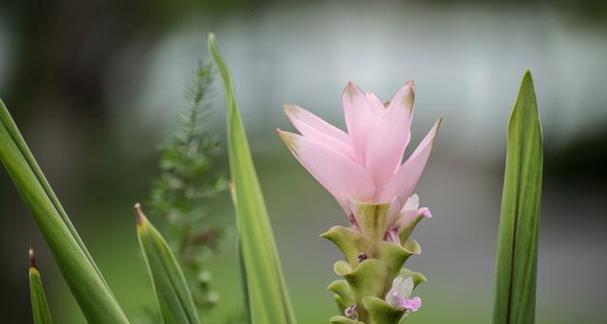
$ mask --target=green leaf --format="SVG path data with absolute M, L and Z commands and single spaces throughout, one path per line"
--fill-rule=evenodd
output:
M 372 243 L 358 231 L 347 227 L 336 225 L 331 228 L 320 236 L 334 243 L 341 251 L 346 259 L 353 267 L 360 263 L 359 256 L 362 253 L 371 254 L 374 248 Z
M 338 316 L 334 316 L 329 319 L 329 322 L 333 324 L 364 324 L 364 323 L 357 320 L 350 319 L 344 316 L 340 316 L 342 315 Z
M 342 314 L 346 308 L 356 303 L 356 297 L 354 293 L 346 280 L 337 280 L 328 285 L 327 289 L 335 294 L 335 299 L 339 309 Z
M 30 263 L 29 268 L 29 275 L 30 295 L 32 310 L 34 324 L 51 324 L 52 321 L 45 293 L 43 287 L 40 273 L 37 269 L 33 250 L 30 247 L 29 252 L 29 259 Z
M 493 319 L 493 324 L 529 324 L 534 322 L 535 315 L 536 278 L 538 233 L 540 213 L 543 159 L 542 134 L 538 108 L 531 74 L 527 71 L 523 78 L 518 97 L 509 120 L 507 142 L 508 142 L 503 195 L 499 230 L 495 301 Z
M 227 113 L 227 130 L 230 171 L 233 184 L 233 197 L 236 213 L 241 255 L 248 296 L 247 300 L 250 322 L 254 324 L 279 323 L 283 324 L 296 323 L 293 311 L 289 297 L 269 219 L 252 159 L 244 127 L 239 110 L 230 73 L 218 49 L 214 35 L 210 33 L 208 41 L 210 53 L 216 63 L 223 81 Z
M 383 295 L 389 287 L 386 287 L 386 283 L 382 280 L 377 280 L 377 278 L 385 278 L 389 272 L 387 265 L 382 261 L 374 259 L 367 259 L 354 268 L 347 262 L 343 260 L 337 261 L 334 265 L 334 271 L 337 275 L 341 276 L 347 281 L 357 300 L 361 300 L 365 296 L 376 296 Z
M 87 320 L 91 323 L 128 323 L 128 320 L 72 224 L 26 144 L 22 136 L 4 104 L 0 100 L 0 159 L 14 183 L 22 199 L 32 215 L 50 248 L 62 273 Z
M 134 208 L 137 224 L 138 241 L 147 266 L 148 272 L 150 276 L 163 319 L 165 323 L 185 323 L 196 324 L 200 322 L 196 308 L 185 278 L 179 265 L 170 248 L 162 236 L 148 220 L 143 213 L 139 204 L 137 203 Z
M 367 309 L 369 313 L 369 324 L 395 324 L 399 323 L 405 312 L 404 310 L 400 310 L 393 307 L 385 302 L 384 300 L 374 296 L 369 296 L 362 299 L 365 309 Z

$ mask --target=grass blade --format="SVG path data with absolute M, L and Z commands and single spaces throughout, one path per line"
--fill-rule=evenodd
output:
M 186 281 L 181 269 L 170 248 L 162 236 L 148 220 L 143 213 L 140 204 L 136 203 L 134 209 L 137 225 L 137 229 L 139 244 L 147 266 L 152 282 L 158 303 L 160 307 L 160 311 L 165 323 L 183 323 L 196 324 L 200 322 L 196 308 Z
M 29 275 L 30 295 L 32 310 L 34 324 L 51 324 L 52 322 L 50 313 L 47 301 L 43 287 L 40 273 L 37 268 L 33 251 L 30 247 L 29 252 Z
M 223 81 L 227 114 L 227 130 L 230 171 L 233 184 L 233 195 L 238 227 L 240 251 L 246 286 L 249 315 L 250 322 L 254 324 L 279 323 L 284 324 L 296 323 L 282 270 L 269 219 L 252 159 L 244 127 L 236 100 L 233 84 L 230 73 L 218 49 L 215 37 L 211 33 L 208 40 L 210 53 L 216 63 Z
M 537 250 L 541 197 L 543 160 L 542 135 L 540 120 L 532 77 L 528 70 L 523 78 L 518 97 L 509 120 L 507 142 L 507 153 L 503 195 L 499 230 L 495 301 L 493 319 L 493 324 L 534 324 L 535 313 Z
M 30 211 L 50 248 L 61 271 L 87 320 L 92 323 L 128 323 L 128 320 L 120 307 L 102 275 L 89 254 L 35 160 L 4 104 L 0 100 L 0 159 L 14 183 L 25 204 Z

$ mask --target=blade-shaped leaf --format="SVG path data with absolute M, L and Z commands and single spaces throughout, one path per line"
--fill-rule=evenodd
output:
M 252 159 L 243 123 L 239 111 L 235 96 L 234 88 L 230 73 L 218 49 L 215 38 L 211 33 L 208 40 L 210 52 L 217 66 L 223 81 L 227 113 L 227 130 L 230 171 L 233 184 L 233 194 L 238 228 L 240 252 L 246 280 L 249 315 L 250 322 L 256 324 L 276 323 L 287 324 L 296 322 L 287 289 L 267 212 Z
M 93 261 L 39 167 L 4 104 L 0 100 L 0 159 L 14 183 L 28 209 L 29 209 L 49 246 L 60 269 L 87 320 L 92 323 L 128 323 L 128 320 L 120 307 L 102 275 Z
M 29 251 L 29 276 L 30 296 L 32 309 L 33 321 L 34 324 L 52 324 L 51 315 L 48 306 L 46 296 L 43 287 L 40 273 L 37 268 L 34 253 L 31 248 Z
M 135 204 L 134 210 L 137 222 L 137 229 L 139 244 L 144 257 L 158 303 L 160 307 L 160 311 L 165 323 L 183 323 L 196 324 L 200 322 L 196 308 L 186 281 L 182 271 L 169 246 L 162 236 L 148 220 L 143 213 L 139 204 Z
M 507 142 L 507 154 L 498 243 L 498 252 L 495 299 L 493 320 L 494 324 L 529 324 L 534 322 L 535 314 L 537 251 L 541 198 L 543 159 L 542 136 L 540 120 L 531 73 L 527 71 L 523 78 L 518 97 L 509 120 Z

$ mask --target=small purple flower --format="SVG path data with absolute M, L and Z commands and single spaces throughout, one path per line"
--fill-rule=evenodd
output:
M 400 276 L 394 279 L 392 287 L 388 293 L 386 297 L 386 302 L 396 308 L 401 309 L 406 311 L 415 312 L 421 308 L 422 304 L 422 298 L 415 296 L 417 297 L 410 298 L 414 287 L 413 277 L 404 278 Z
M 408 298 L 404 298 L 400 296 L 396 293 L 395 292 L 392 298 L 392 299 L 397 307 L 408 311 L 415 312 L 419 310 L 421 308 L 422 304 L 422 299 L 419 297 Z
M 422 301 L 421 298 L 416 296 L 417 297 L 415 297 L 411 299 L 405 299 L 402 304 L 403 308 L 404 308 L 413 312 L 415 312 L 419 310 L 419 307 L 420 309 L 422 305 Z

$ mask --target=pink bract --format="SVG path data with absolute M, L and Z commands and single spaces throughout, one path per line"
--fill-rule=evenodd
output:
M 399 90 L 390 101 L 383 103 L 373 92 L 365 93 L 352 83 L 348 83 L 343 93 L 343 103 L 347 132 L 335 127 L 303 108 L 293 105 L 285 105 L 284 109 L 287 116 L 300 134 L 276 130 L 293 154 L 324 188 L 330 192 L 347 213 L 352 213 L 352 206 L 358 203 L 390 204 L 394 214 L 400 212 L 411 195 L 428 161 L 441 119 L 437 121 L 413 153 L 403 163 L 403 156 L 411 136 L 410 128 L 413 114 L 414 90 L 414 81 L 410 81 Z

